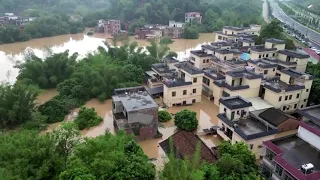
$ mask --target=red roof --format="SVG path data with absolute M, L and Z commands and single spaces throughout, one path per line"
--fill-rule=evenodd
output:
M 172 138 L 174 151 L 175 152 L 175 156 L 179 158 L 191 157 L 195 154 L 196 150 L 197 144 L 200 143 L 200 160 L 212 163 L 216 162 L 217 159 L 213 153 L 202 141 L 199 137 L 191 132 L 183 131 L 179 131 L 164 141 L 160 143 L 160 145 L 168 155 L 170 152 L 170 138 Z

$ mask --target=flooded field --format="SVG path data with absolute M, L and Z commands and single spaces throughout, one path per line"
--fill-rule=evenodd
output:
M 203 98 L 201 103 L 198 103 L 191 106 L 177 107 L 173 107 L 168 109 L 169 112 L 174 114 L 184 109 L 188 109 L 196 112 L 199 122 L 199 127 L 197 132 L 202 140 L 206 143 L 208 147 L 216 146 L 220 144 L 222 140 L 220 138 L 212 136 L 201 135 L 204 128 L 208 128 L 217 124 L 218 107 L 211 102 L 204 98 Z M 103 122 L 98 126 L 85 130 L 81 132 L 83 136 L 90 137 L 95 137 L 103 134 L 107 131 L 114 133 L 113 121 L 112 112 L 112 105 L 111 100 L 107 100 L 101 104 L 97 99 L 92 99 L 85 104 L 86 107 L 93 107 L 100 116 L 103 117 Z M 146 155 L 150 158 L 156 159 L 159 161 L 163 160 L 162 156 L 165 156 L 164 151 L 159 146 L 159 142 L 160 142 L 168 138 L 176 132 L 176 128 L 174 124 L 172 119 L 170 122 L 164 123 L 159 127 L 159 131 L 163 134 L 162 138 L 148 140 L 139 142 Z M 47 95 L 41 94 L 38 99 L 38 102 L 44 102 L 49 99 L 49 94 L 52 96 L 58 93 L 54 90 L 49 90 Z M 49 132 L 58 127 L 62 123 L 60 122 L 49 125 L 47 129 L 43 132 Z M 71 117 L 67 116 L 65 121 L 69 121 Z M 160 103 L 160 99 L 156 99 L 156 103 Z M 77 108 L 72 112 L 77 112 L 78 110 Z
M 8 44 L 0 45 L 0 81 L 8 81 L 13 84 L 18 73 L 18 69 L 12 67 L 19 61 L 23 61 L 25 54 L 29 52 L 34 52 L 34 54 L 40 57 L 45 57 L 48 53 L 48 49 L 54 53 L 59 53 L 68 50 L 70 54 L 77 52 L 82 57 L 86 55 L 91 52 L 93 52 L 100 46 L 105 47 L 104 41 L 111 41 L 106 34 L 96 34 L 93 36 L 88 36 L 84 33 L 79 34 L 69 35 L 64 35 L 52 37 L 38 39 L 34 39 L 26 42 L 20 42 Z M 215 36 L 214 33 L 208 33 L 206 34 L 200 34 L 200 38 L 195 40 L 179 39 L 175 39 L 173 43 L 169 45 L 170 49 L 178 53 L 178 59 L 182 60 L 184 58 L 189 56 L 189 50 L 200 48 L 202 44 L 208 43 L 214 41 Z M 148 46 L 150 43 L 146 40 L 137 40 L 133 37 L 129 37 L 129 41 L 137 41 L 139 46 L 142 47 Z

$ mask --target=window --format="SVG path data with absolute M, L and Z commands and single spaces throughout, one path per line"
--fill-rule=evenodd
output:
M 275 53 L 273 53 L 273 57 L 275 57 Z
M 226 112 L 226 108 L 224 108 L 224 112 Z
M 196 89 L 193 89 L 193 93 L 196 93 Z
M 208 58 L 206 62 L 209 63 L 209 59 Z
M 285 96 L 285 100 L 288 100 L 288 96 Z
M 296 98 L 298 99 L 300 96 L 300 94 L 297 94 Z
M 263 54 L 263 57 L 265 57 L 265 54 Z
M 252 144 L 250 144 L 250 149 L 252 150 L 254 145 Z
M 235 80 L 232 80 L 232 86 L 234 86 L 234 84 Z
M 271 151 L 272 150 L 266 149 L 266 153 L 265 157 L 269 160 L 272 161 L 275 155 L 276 154 Z
M 268 70 L 264 70 L 264 74 L 268 74 Z
M 240 111 L 238 109 L 237 114 L 240 115 Z
M 196 99 L 193 99 L 192 102 L 193 104 L 196 103 Z
M 259 55 L 259 59 L 260 58 L 263 56 Z
M 172 92 L 172 97 L 175 97 L 176 96 L 176 92 Z
M 183 95 L 186 95 L 187 94 L 187 90 L 183 90 Z
M 268 55 L 270 54 L 266 54 L 266 57 L 270 56 Z
M 282 99 L 282 96 L 279 97 L 279 103 Z
M 297 108 L 297 104 L 295 104 L 294 107 L 295 110 Z
M 224 56 L 224 60 L 226 60 L 226 56 Z
M 283 168 L 281 166 L 277 165 L 276 164 L 275 173 L 276 174 L 281 177 L 282 176 Z
M 304 102 L 308 101 L 306 100 L 308 99 L 304 99 Z
M 194 78 L 193 81 L 193 83 L 197 83 L 197 78 Z
M 273 68 L 273 71 L 275 71 L 275 68 Z
M 207 60 L 203 60 L 203 63 L 207 62 L 205 61 Z
M 282 109 L 284 112 L 286 109 L 286 107 L 284 105 Z
M 309 92 L 309 89 L 306 89 L 306 92 Z
M 301 108 L 303 108 L 303 105 L 301 105 Z
M 290 95 L 289 98 L 290 101 L 292 99 L 292 95 Z

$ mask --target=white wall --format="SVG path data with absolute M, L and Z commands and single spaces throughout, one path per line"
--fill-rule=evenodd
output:
M 298 137 L 299 137 L 313 146 L 320 150 L 320 137 L 317 135 L 300 126 L 298 130 Z

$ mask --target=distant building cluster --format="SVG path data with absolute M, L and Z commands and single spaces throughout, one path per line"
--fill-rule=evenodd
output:
M 96 31 L 100 33 L 105 33 L 115 37 L 123 37 L 128 35 L 128 32 L 123 30 L 121 30 L 121 24 L 120 20 L 104 20 L 102 19 L 98 21 L 98 23 Z
M 184 22 L 169 21 L 168 25 L 161 25 L 157 24 L 153 25 L 146 25 L 142 28 L 136 28 L 135 33 L 136 40 L 137 39 L 144 39 L 153 40 L 151 39 L 157 40 L 163 38 L 161 37 L 166 37 L 174 39 L 182 38 L 183 36 L 184 31 L 185 23 L 190 23 L 194 22 L 201 23 L 202 17 L 200 13 L 198 12 L 187 12 L 189 13 L 185 13 L 185 22 L 183 23 Z
M 15 14 L 11 13 L 5 13 L 4 16 L 0 16 L 0 26 L 14 25 L 23 27 L 29 23 L 35 20 L 35 18 L 34 17 L 30 17 L 16 16 Z

